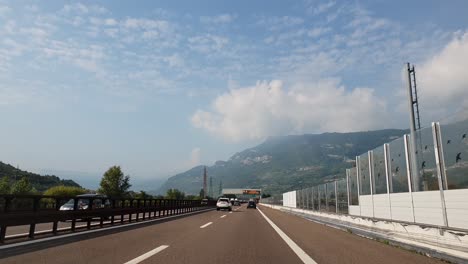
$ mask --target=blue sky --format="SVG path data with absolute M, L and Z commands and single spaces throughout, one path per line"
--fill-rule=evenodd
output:
M 468 57 L 468 2 L 460 1 L 398 1 L 137 1 L 35 1 L 0 1 L 0 136 L 0 160 L 34 172 L 53 172 L 65 175 L 80 175 L 84 178 L 102 174 L 110 165 L 119 164 L 136 181 L 166 177 L 194 166 L 227 159 L 236 152 L 259 143 L 268 137 L 292 134 L 357 131 L 387 128 L 405 128 L 408 124 L 402 76 L 404 63 L 410 61 L 416 65 L 420 87 L 423 120 L 425 125 L 454 113 L 466 113 L 468 90 L 466 72 Z

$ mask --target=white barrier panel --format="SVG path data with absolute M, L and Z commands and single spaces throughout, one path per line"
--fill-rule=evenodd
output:
M 440 191 L 425 191 L 423 192 L 413 192 L 413 199 L 415 222 L 418 223 L 422 223 L 442 226 L 444 225 L 442 207 L 441 200 Z
M 296 202 L 296 191 L 289 191 L 291 192 L 283 193 L 283 206 L 292 207 L 292 208 L 296 208 L 297 203 Z
M 450 190 L 444 191 L 448 223 L 449 227 L 468 229 L 468 189 L 460 189 L 458 190 Z
M 373 195 L 374 203 L 374 217 L 384 219 L 391 219 L 390 208 L 389 195 L 387 194 L 376 194 L 378 195 Z
M 391 207 L 392 215 L 392 219 L 401 221 L 414 222 L 411 205 L 411 198 L 410 193 L 406 192 L 408 193 L 394 193 L 390 194 Z
M 351 205 L 348 207 L 349 213 L 349 215 L 360 216 L 360 207 L 357 205 Z
M 361 195 L 359 198 L 359 204 L 361 208 L 361 216 L 368 217 L 373 217 L 373 210 L 372 195 Z

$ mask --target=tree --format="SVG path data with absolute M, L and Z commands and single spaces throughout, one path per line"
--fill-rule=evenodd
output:
M 30 194 L 34 192 L 34 190 L 32 186 L 29 182 L 29 180 L 25 177 L 23 177 L 12 186 L 11 190 L 11 194 Z
M 61 185 L 59 186 L 55 186 L 48 189 L 44 192 L 44 195 L 52 196 L 56 196 L 73 197 L 77 195 L 83 194 L 86 193 L 86 190 L 82 188 L 78 187 L 66 186 Z
M 185 193 L 180 191 L 181 190 L 175 189 L 168 189 L 166 195 L 166 199 L 172 199 L 181 200 L 185 198 Z
M 203 199 L 205 196 L 204 189 L 201 189 L 199 193 L 199 196 Z
M 0 181 L 0 194 L 9 194 L 11 190 L 10 185 L 9 178 L 6 176 L 4 176 Z
M 130 182 L 130 176 L 128 175 L 124 176 L 124 174 L 119 166 L 113 166 L 106 171 L 103 176 L 100 183 L 100 187 L 98 192 L 104 194 L 111 196 L 118 197 L 124 196 L 127 194 L 128 190 L 131 186 Z

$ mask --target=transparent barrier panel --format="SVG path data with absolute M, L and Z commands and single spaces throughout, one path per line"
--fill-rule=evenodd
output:
M 331 182 L 326 184 L 327 188 L 327 192 L 328 210 L 330 212 L 336 212 L 336 201 L 335 186 L 335 182 Z
M 350 200 L 351 198 L 350 203 L 352 205 L 359 205 L 358 189 L 357 172 L 356 168 L 352 168 L 350 169 L 349 170 L 349 177 L 350 177 L 349 182 Z
M 338 213 L 348 213 L 348 206 L 347 189 L 347 185 L 346 180 L 340 180 L 338 181 L 337 182 L 337 197 Z
M 326 194 L 326 185 L 324 184 L 318 186 L 319 192 L 320 198 L 319 196 L 320 202 L 320 211 L 327 211 L 327 206 L 326 199 L 327 201 Z
M 368 153 L 367 153 L 360 155 L 359 164 L 359 170 L 360 190 L 360 195 L 367 195 L 371 194 L 370 186 L 369 171 L 369 164 Z
M 387 183 L 386 179 L 385 162 L 384 147 L 382 146 L 373 150 L 373 162 L 374 180 L 375 186 L 374 193 L 377 194 L 382 194 L 387 193 Z
M 434 143 L 432 129 L 430 126 L 429 128 L 425 128 L 416 132 L 416 140 L 415 144 L 416 146 L 415 157 L 417 162 L 418 170 L 418 175 L 413 177 L 413 191 L 424 191 L 439 190 L 437 171 L 434 150 Z
M 296 192 L 296 208 L 300 208 L 300 192 L 298 189 Z
M 320 200 L 318 186 L 316 186 L 312 188 L 313 192 L 313 204 L 314 210 L 318 211 L 319 209 L 320 204 Z
M 296 193 L 296 208 L 301 208 L 301 198 L 302 200 L 301 190 L 297 190 Z
M 406 158 L 405 153 L 404 138 L 399 138 L 389 143 L 390 161 L 390 174 L 392 181 L 392 188 L 391 192 L 394 193 L 409 192 L 408 184 L 407 171 Z
M 446 172 L 448 189 L 461 189 L 468 188 L 468 120 L 463 121 L 445 125 L 441 125 L 441 134 L 443 150 Z
M 309 210 L 313 210 L 312 197 L 312 188 L 307 188 L 307 209 Z

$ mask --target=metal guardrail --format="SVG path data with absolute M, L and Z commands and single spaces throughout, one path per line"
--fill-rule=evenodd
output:
M 35 235 L 36 224 L 45 223 L 53 223 L 51 234 L 58 235 L 58 223 L 61 221 L 71 221 L 70 231 L 74 233 L 77 229 L 76 224 L 77 220 L 84 220 L 87 222 L 86 229 L 91 229 L 91 221 L 99 221 L 99 227 L 103 227 L 105 219 L 108 225 L 113 225 L 117 223 L 123 224 L 129 222 L 171 216 L 197 211 L 215 206 L 216 201 L 209 201 L 202 204 L 202 200 L 181 200 L 159 199 L 143 199 L 112 197 L 96 198 L 64 197 L 36 195 L 0 195 L 0 243 L 4 243 L 6 238 L 6 231 L 8 227 L 15 226 L 29 225 L 28 239 L 33 239 Z M 72 199 L 73 201 L 73 210 L 60 210 L 61 205 Z M 78 202 L 81 199 L 89 200 L 87 209 L 80 209 Z M 131 219 L 133 215 L 136 215 L 135 219 Z M 114 219 L 119 215 L 121 219 Z M 98 208 L 93 207 L 97 204 Z

